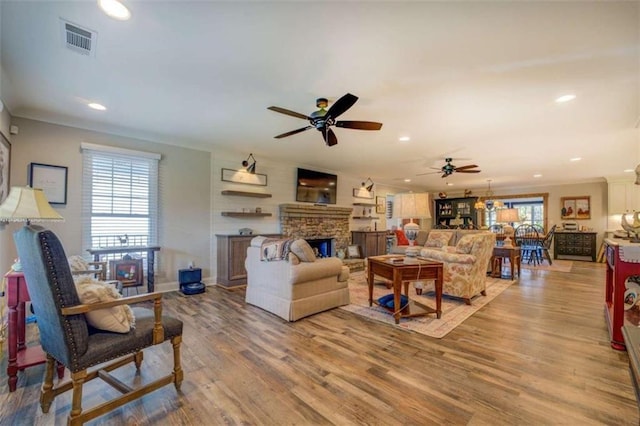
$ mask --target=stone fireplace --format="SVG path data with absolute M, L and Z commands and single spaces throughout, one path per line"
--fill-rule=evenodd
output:
M 280 204 L 280 233 L 290 238 L 303 238 L 309 241 L 313 248 L 314 241 L 324 242 L 326 247 L 326 240 L 334 240 L 330 243 L 331 256 L 335 256 L 337 249 L 346 249 L 351 240 L 349 225 L 350 217 L 353 209 L 349 207 L 339 207 L 322 205 L 300 204 Z

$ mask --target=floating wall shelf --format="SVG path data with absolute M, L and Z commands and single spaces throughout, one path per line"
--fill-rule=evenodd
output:
M 230 217 L 265 217 L 272 216 L 272 214 L 271 213 L 267 213 L 245 212 L 221 212 L 222 217 L 223 216 Z
M 272 197 L 272 194 L 266 193 L 247 192 L 243 191 L 226 190 L 222 190 L 224 191 L 221 191 L 222 195 L 239 196 L 249 197 L 262 198 L 268 198 Z

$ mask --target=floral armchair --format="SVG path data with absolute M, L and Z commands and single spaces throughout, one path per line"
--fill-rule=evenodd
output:
M 478 294 L 486 295 L 486 274 L 496 239 L 495 234 L 490 232 L 480 232 L 463 235 L 454 246 L 445 246 L 441 248 L 424 247 L 421 251 L 421 257 L 443 262 L 443 293 L 452 296 L 461 298 L 470 306 L 472 298 Z M 415 284 L 417 292 L 421 293 L 421 285 L 419 282 Z

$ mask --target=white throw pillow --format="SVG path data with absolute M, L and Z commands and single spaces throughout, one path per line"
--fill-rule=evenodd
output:
M 102 330 L 120 333 L 127 333 L 133 328 L 135 328 L 135 318 L 132 310 L 129 305 L 122 305 L 109 308 L 92 311 L 85 314 L 88 323 L 95 328 Z M 108 302 L 122 298 L 122 296 L 116 289 L 114 285 L 96 280 L 89 276 L 84 276 L 76 281 L 76 287 L 81 303 L 86 304 L 91 304 L 99 302 Z

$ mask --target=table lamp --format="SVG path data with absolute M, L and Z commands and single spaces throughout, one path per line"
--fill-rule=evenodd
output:
M 393 203 L 393 218 L 408 219 L 411 221 L 404 225 L 404 232 L 411 246 L 406 251 L 406 255 L 413 257 L 417 256 L 419 249 L 414 246 L 420 227 L 412 220 L 420 218 L 427 219 L 431 218 L 429 203 L 429 193 L 402 193 L 394 196 Z
M 27 226 L 32 221 L 62 221 L 65 219 L 57 213 L 50 205 L 42 189 L 32 188 L 28 187 L 12 187 L 7 197 L 0 207 L 0 222 L 13 222 L 26 221 Z
M 518 209 L 512 208 L 507 209 L 501 209 L 497 210 L 496 217 L 496 222 L 507 224 L 503 228 L 506 237 L 503 243 L 503 247 L 513 247 L 511 238 L 514 234 L 514 229 L 512 223 L 520 221 Z

